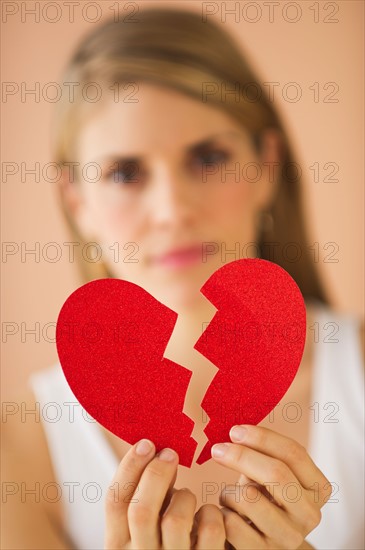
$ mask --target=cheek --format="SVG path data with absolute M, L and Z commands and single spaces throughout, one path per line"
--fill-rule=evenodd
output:
M 97 235 L 100 240 L 106 242 L 113 241 L 127 241 L 131 239 L 135 232 L 135 217 L 131 208 L 122 212 L 116 200 L 114 204 L 106 203 L 104 199 L 96 194 L 90 201 L 89 204 L 91 215 Z
M 245 219 L 251 219 L 254 209 L 254 191 L 252 187 L 254 184 L 245 181 L 233 182 L 220 183 L 220 186 L 210 202 L 211 212 L 213 213 L 214 219 L 221 222 L 225 225 L 230 225 L 243 224 Z
M 121 213 L 120 209 L 116 206 L 112 207 L 107 207 L 101 202 L 93 206 L 95 225 L 97 232 L 96 237 L 103 250 L 103 257 L 111 272 L 117 277 L 141 284 L 143 287 L 143 278 L 141 281 L 138 275 L 142 266 L 141 262 L 139 228 L 136 224 L 135 217 L 131 211 Z

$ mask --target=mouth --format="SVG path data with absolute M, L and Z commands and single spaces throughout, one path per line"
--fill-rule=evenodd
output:
M 177 269 L 195 265 L 202 262 L 202 255 L 203 249 L 202 244 L 199 244 L 188 247 L 177 249 L 172 250 L 163 254 L 153 257 L 152 260 L 154 264 L 164 268 L 171 269 Z

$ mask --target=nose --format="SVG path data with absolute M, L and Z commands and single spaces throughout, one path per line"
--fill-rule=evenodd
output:
M 197 214 L 197 204 L 198 194 L 191 182 L 171 166 L 161 165 L 156 168 L 153 175 L 147 199 L 148 205 L 149 219 L 155 226 L 181 228 L 192 224 Z

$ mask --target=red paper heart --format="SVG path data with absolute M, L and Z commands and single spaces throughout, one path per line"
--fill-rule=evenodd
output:
M 194 424 L 182 411 L 185 398 L 192 372 L 163 356 L 178 315 L 137 285 L 120 279 L 102 279 L 87 283 L 71 294 L 63 306 L 58 317 L 56 335 L 58 355 L 66 378 L 77 399 L 91 416 L 110 431 L 132 444 L 143 437 L 151 439 L 155 443 L 157 451 L 165 447 L 172 447 L 178 452 L 180 463 L 190 468 L 197 444 L 191 436 Z M 229 440 L 229 431 L 233 424 L 257 424 L 272 410 L 289 388 L 298 369 L 304 348 L 306 325 L 305 305 L 299 289 L 287 272 L 277 265 L 261 259 L 243 259 L 226 264 L 216 271 L 200 290 L 218 311 L 194 347 L 219 369 L 212 381 L 201 404 L 210 419 L 204 431 L 209 440 L 196 461 L 201 464 L 211 458 L 210 447 L 215 443 Z

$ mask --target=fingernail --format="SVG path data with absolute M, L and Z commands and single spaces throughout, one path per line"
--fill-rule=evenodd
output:
M 165 448 L 158 454 L 158 458 L 163 461 L 169 462 L 174 460 L 176 456 L 176 454 L 172 449 L 166 448 Z
M 246 428 L 242 426 L 237 425 L 233 427 L 232 427 L 230 431 L 230 435 L 232 439 L 238 442 L 244 440 L 246 433 L 247 435 L 247 430 Z
M 217 444 L 213 445 L 211 452 L 212 452 L 212 456 L 218 458 L 223 457 L 228 449 L 228 445 L 224 443 L 222 444 Z
M 135 450 L 137 455 L 144 456 L 148 455 L 152 449 L 153 448 L 153 444 L 147 439 L 141 439 L 143 440 L 139 441 L 137 445 Z

